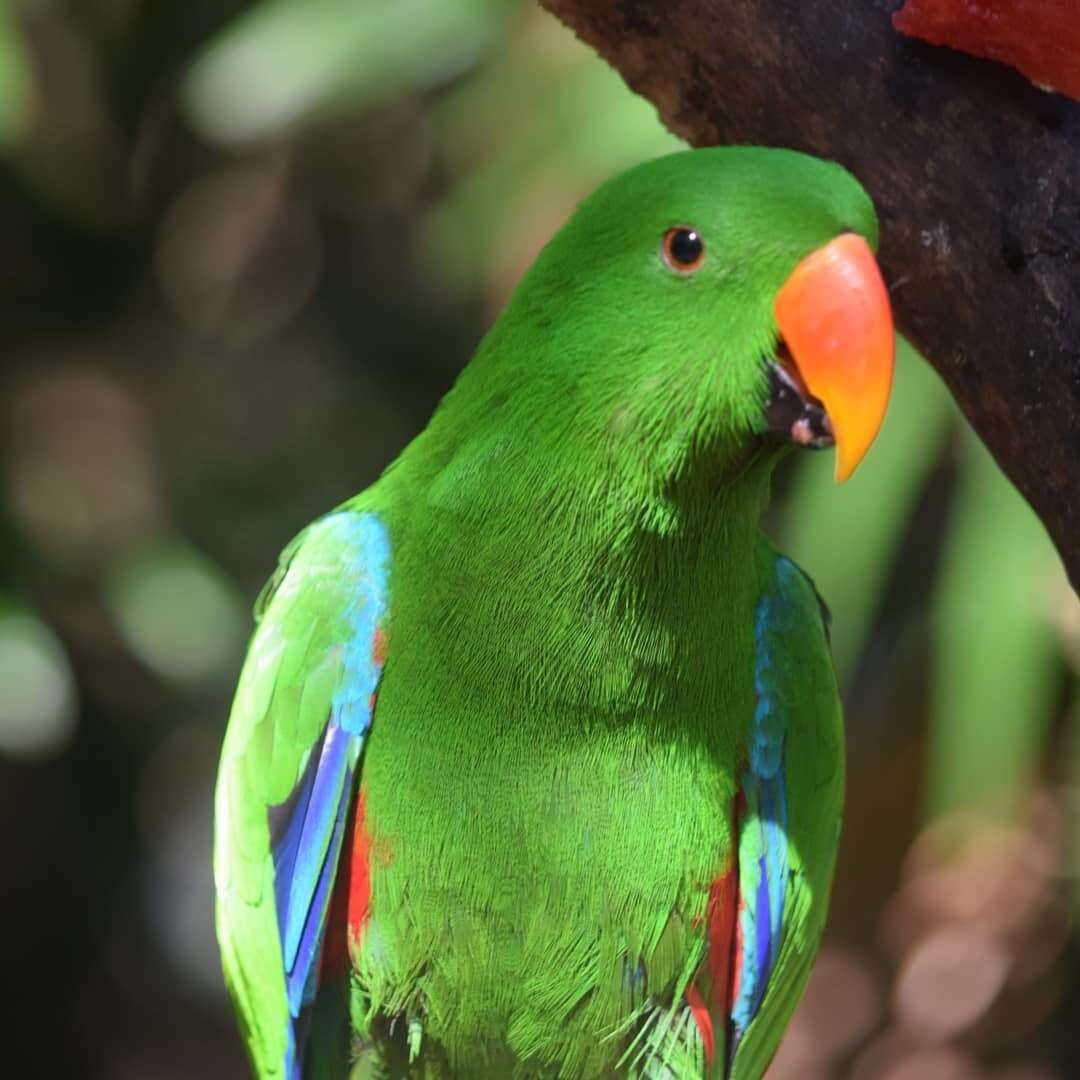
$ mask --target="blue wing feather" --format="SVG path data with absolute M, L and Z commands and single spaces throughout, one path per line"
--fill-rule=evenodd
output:
M 789 869 L 787 839 L 787 805 L 784 774 L 785 718 L 781 686 L 775 674 L 773 659 L 783 647 L 782 635 L 790 629 L 793 621 L 785 590 L 790 587 L 789 575 L 801 573 L 790 561 L 782 558 L 775 561 L 775 580 L 759 601 L 755 615 L 755 690 L 757 701 L 751 737 L 748 767 L 741 780 L 745 805 L 740 842 L 740 889 L 743 899 L 740 917 L 742 954 L 739 958 L 739 992 L 732 1006 L 736 1043 L 761 1007 L 768 981 L 778 959 Z
M 810 579 L 792 562 L 763 545 L 757 563 L 761 590 L 754 618 L 755 654 L 754 689 L 756 700 L 747 737 L 747 752 L 737 804 L 738 840 L 738 900 L 733 1001 L 730 1006 L 727 1048 L 718 1073 L 734 1080 L 749 1080 L 764 1075 L 807 979 L 820 940 L 835 859 L 837 830 L 844 786 L 842 716 L 827 641 L 827 617 Z
M 325 730 L 311 751 L 305 768 L 288 800 L 269 809 L 278 923 L 291 1024 L 287 1036 L 285 1076 L 299 1077 L 303 1054 L 302 1021 L 305 1008 L 313 1002 L 318 988 L 318 971 L 330 897 L 340 857 L 347 815 L 352 804 L 356 770 L 371 721 L 381 665 L 375 638 L 386 613 L 390 546 L 385 527 L 373 514 L 338 513 L 326 519 L 320 526 L 337 532 L 351 563 L 347 568 L 356 585 L 344 615 L 348 631 L 337 645 L 342 651 L 342 675 L 334 691 Z
M 291 866 L 275 865 L 275 880 L 285 886 L 283 879 L 287 872 L 289 898 L 284 910 L 278 913 L 286 972 L 291 972 L 295 967 L 300 940 L 328 855 L 332 854 L 332 842 L 336 824 L 347 794 L 349 774 L 349 736 L 331 718 L 325 734 L 307 799 L 296 854 Z M 299 803 L 293 813 L 297 815 L 300 809 Z

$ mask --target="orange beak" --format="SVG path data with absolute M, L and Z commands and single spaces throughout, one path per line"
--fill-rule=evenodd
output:
M 778 327 L 806 389 L 822 403 L 831 424 L 837 445 L 836 479 L 839 483 L 849 478 L 872 444 L 883 421 L 892 384 L 894 361 L 894 329 L 888 293 L 876 261 L 864 238 L 847 232 L 802 260 L 776 296 L 774 311 Z

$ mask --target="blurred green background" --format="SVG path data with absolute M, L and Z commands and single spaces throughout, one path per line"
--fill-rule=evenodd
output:
M 368 484 L 422 426 L 531 258 L 579 198 L 614 171 L 678 146 L 646 104 L 556 22 L 526 0 L 0 0 L 0 549 L 0 896 L 8 974 L 7 1061 L 31 1063 L 19 1075 L 163 1079 L 243 1076 L 243 1059 L 219 977 L 212 927 L 209 846 L 215 760 L 256 594 L 282 546 L 308 520 Z M 1080 770 L 1080 608 L 1039 525 L 968 430 L 930 368 L 902 347 L 894 402 L 882 438 L 852 483 L 836 489 L 828 455 L 798 458 L 779 476 L 768 528 L 814 577 L 834 612 L 834 645 L 848 706 L 851 757 L 849 806 L 827 945 L 770 1077 L 1029 1080 L 1080 1075 L 1080 966 L 1072 930 L 1079 848 L 1073 838 Z

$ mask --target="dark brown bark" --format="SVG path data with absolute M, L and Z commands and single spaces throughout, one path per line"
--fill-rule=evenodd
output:
M 1080 104 L 1040 91 L 1006 68 L 903 38 L 890 25 L 891 0 L 821 3 L 789 0 L 542 0 L 620 72 L 631 87 L 654 103 L 666 125 L 693 144 L 756 143 L 789 146 L 841 161 L 861 179 L 877 203 L 882 225 L 881 260 L 892 289 L 899 327 L 934 365 L 1004 470 L 1038 512 L 1057 545 L 1074 586 L 1080 586 Z

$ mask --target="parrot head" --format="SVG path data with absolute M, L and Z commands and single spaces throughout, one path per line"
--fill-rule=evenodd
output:
M 547 412 L 590 432 L 595 443 L 632 440 L 671 475 L 704 458 L 739 469 L 749 460 L 774 459 L 778 442 L 837 449 L 836 479 L 846 480 L 864 456 L 882 423 L 892 381 L 894 338 L 889 298 L 873 253 L 879 232 L 872 202 L 856 180 L 839 165 L 777 148 L 733 147 L 692 150 L 651 161 L 610 180 L 586 199 L 524 277 L 492 335 L 494 351 L 514 358 L 518 385 L 528 379 L 530 394 L 547 398 Z

